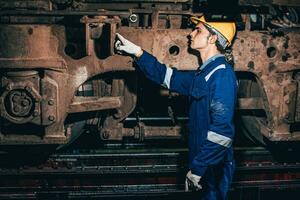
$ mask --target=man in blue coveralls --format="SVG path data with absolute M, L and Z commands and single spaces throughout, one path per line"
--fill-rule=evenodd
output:
M 186 190 L 202 190 L 202 199 L 207 199 L 211 200 L 220 199 L 226 199 L 232 180 L 235 167 L 233 155 L 233 150 L 232 143 L 234 135 L 234 129 L 233 118 L 236 99 L 237 85 L 235 74 L 232 66 L 224 54 L 226 48 L 230 46 L 236 32 L 235 22 L 207 22 L 204 16 L 200 17 L 192 17 L 191 21 L 196 25 L 194 30 L 189 35 L 191 42 L 190 47 L 200 53 L 201 59 L 203 64 L 196 70 L 191 72 L 180 72 L 174 68 L 170 68 L 163 64 L 159 63 L 155 57 L 145 51 L 140 47 L 127 40 L 119 34 L 116 43 L 116 50 L 125 52 L 136 57 L 136 63 L 149 79 L 174 91 L 183 95 L 189 96 L 190 101 L 189 120 L 189 170 L 186 176 L 185 186 Z

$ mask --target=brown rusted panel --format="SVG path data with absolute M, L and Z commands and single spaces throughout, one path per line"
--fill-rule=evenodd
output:
M 52 4 L 50 1 L 40 0 L 36 0 L 26 1 L 22 0 L 12 1 L 1 0 L 0 3 L 0 7 L 3 9 L 27 9 L 28 7 L 36 9 L 51 10 L 52 8 Z
M 138 29 L 134 30 L 135 34 L 130 34 L 134 29 L 130 28 L 123 27 L 118 30 L 120 33 L 136 43 L 141 46 L 147 51 L 151 53 L 157 57 L 159 61 L 168 65 L 176 68 L 180 70 L 195 70 L 199 65 L 199 63 L 196 55 L 191 54 L 188 50 L 188 40 L 187 36 L 192 31 L 188 29 L 176 29 L 158 30 L 154 30 L 148 29 L 150 30 Z M 153 38 L 150 40 L 146 39 L 148 38 Z
M 239 98 L 238 101 L 237 109 L 242 110 L 264 110 L 263 99 L 259 97 L 257 98 Z
M 123 2 L 126 11 L 108 10 L 119 6 L 110 2 L 104 5 L 86 1 L 73 2 L 69 10 L 52 10 L 52 4 L 48 1 L 17 1 L 3 3 L 4 8 L 13 7 L 17 8 L 30 7 L 36 10 L 2 10 L 0 16 L 14 14 L 1 20 L 8 22 L 0 24 L 0 59 L 1 81 L 0 106 L 2 119 L 17 125 L 29 123 L 39 126 L 38 133 L 31 133 L 26 135 L 11 133 L 2 134 L 0 144 L 21 143 L 62 143 L 66 142 L 70 134 L 65 132 L 65 119 L 69 113 L 92 111 L 97 111 L 105 109 L 113 109 L 109 115 L 104 120 L 103 128 L 106 132 L 100 132 L 102 139 L 122 139 L 124 135 L 139 138 L 148 137 L 178 136 L 179 130 L 171 127 L 146 127 L 132 130 L 124 129 L 122 121 L 135 109 L 137 98 L 136 78 L 125 75 L 111 79 L 111 90 L 105 95 L 95 92 L 96 97 L 93 101 L 74 100 L 74 95 L 77 89 L 87 81 L 101 74 L 105 78 L 106 72 L 121 71 L 135 71 L 133 57 L 113 54 L 115 33 L 118 32 L 157 57 L 159 61 L 180 70 L 195 70 L 201 63 L 198 56 L 188 49 L 188 42 L 187 35 L 192 31 L 188 29 L 180 29 L 184 16 L 191 13 L 190 9 L 183 10 L 184 6 L 180 4 L 188 1 L 177 1 L 159 0 L 157 1 L 133 1 L 127 4 L 122 1 L 113 2 Z M 235 70 L 239 72 L 246 72 L 254 76 L 261 86 L 261 96 L 239 99 L 240 109 L 245 110 L 263 109 L 266 113 L 268 123 L 263 126 L 262 134 L 273 140 L 298 140 L 298 136 L 291 133 L 291 125 L 300 121 L 300 110 L 297 72 L 300 68 L 299 54 L 300 44 L 300 37 L 299 30 L 292 29 L 277 35 L 266 31 L 251 31 L 250 15 L 242 15 L 246 22 L 246 30 L 238 32 L 232 48 L 235 60 Z M 80 16 L 74 22 L 85 26 L 82 30 L 77 26 L 80 31 L 73 33 L 72 27 L 51 16 Z M 140 27 L 140 22 L 134 22 L 130 16 L 134 13 L 143 18 L 144 26 Z M 71 35 L 80 34 L 83 41 L 69 40 Z M 121 16 L 128 16 L 128 26 L 122 26 Z M 41 15 L 47 19 L 48 24 L 36 23 Z M 66 50 L 67 46 L 75 48 L 73 55 Z M 261 1 L 242 1 L 254 4 Z M 85 10 L 93 8 L 91 15 Z M 98 11 L 102 5 L 107 9 Z M 57 1 L 51 1 L 55 5 L 61 3 Z
M 101 110 L 109 109 L 114 108 L 118 108 L 120 107 L 122 103 L 121 104 L 122 101 L 120 97 L 104 97 L 100 98 L 94 97 L 76 97 L 73 102 L 74 103 L 70 104 L 68 113 L 85 112 Z
M 295 111 L 295 121 L 299 122 L 300 120 L 300 89 L 299 84 L 300 78 L 299 80 L 300 76 L 299 76 L 300 74 L 298 73 L 296 73 L 294 77 L 295 77 L 295 79 L 297 82 L 297 94 L 295 98 L 296 102 Z
M 284 119 L 289 123 L 295 122 L 296 105 L 297 95 L 298 86 L 297 88 L 297 82 L 294 81 L 284 87 L 283 90 L 283 94 L 282 98 L 283 98 L 281 105 L 280 113 L 280 117 Z
M 233 50 L 235 61 L 235 70 L 242 71 L 248 71 L 256 73 L 259 76 L 265 75 L 269 75 L 274 76 L 276 72 L 285 72 L 298 69 L 300 68 L 300 62 L 298 57 L 299 53 L 298 50 L 300 45 L 299 44 L 300 36 L 299 31 L 290 32 L 283 36 L 275 37 L 266 33 L 257 32 L 251 31 L 239 31 L 233 45 Z
M 31 59 L 38 58 L 56 58 L 59 56 L 55 53 L 57 52 L 58 44 L 53 36 L 52 31 L 52 26 L 44 25 L 1 25 L 0 33 L 2 42 L 0 49 L 0 58 L 4 59 L 5 58 Z
M 273 130 L 265 134 L 269 138 L 270 136 L 274 140 L 276 139 L 276 135 L 281 135 L 277 140 L 282 140 L 282 133 L 291 138 L 289 124 L 295 122 L 294 114 L 295 110 L 296 95 L 298 95 L 296 90 L 297 84 L 293 79 L 293 71 L 300 69 L 298 53 L 300 46 L 300 35 L 298 31 L 290 32 L 282 36 L 274 37 L 268 34 L 251 31 L 240 31 L 237 35 L 233 48 L 235 63 L 235 71 L 246 71 L 255 74 L 261 85 L 263 93 L 266 99 L 266 110 L 269 114 L 269 120 L 272 125 L 270 128 Z
M 102 60 L 98 58 L 95 54 L 76 60 L 72 59 L 64 54 L 62 48 L 65 43 L 64 28 L 56 25 L 50 26 L 36 25 L 34 30 L 40 31 L 41 42 L 37 43 L 28 33 L 28 29 L 32 26 L 21 26 L 21 33 L 15 33 L 20 30 L 17 26 L 7 27 L 1 31 L 7 33 L 3 40 L 8 42 L 3 44 L 10 50 L 1 54 L 2 68 L 8 69 L 16 64 L 21 67 L 22 62 L 26 68 L 39 68 L 40 65 L 47 69 L 59 69 L 65 66 L 66 73 L 53 71 L 51 76 L 54 88 L 48 87 L 48 94 L 52 93 L 56 95 L 57 91 L 65 91 L 58 94 L 57 101 L 59 104 L 57 113 L 50 116 L 47 110 L 37 116 L 44 116 L 45 125 L 50 123 L 50 121 L 55 122 L 52 128 L 56 129 L 55 134 L 62 130 L 63 122 L 68 112 L 66 109 L 71 103 L 75 90 L 82 84 L 90 78 L 95 75 L 106 72 L 120 70 L 125 70 L 134 71 L 132 58 L 118 55 L 114 55 Z M 283 88 L 292 81 L 292 74 L 290 71 L 297 70 L 299 61 L 298 57 L 299 41 L 299 34 L 294 32 L 280 37 L 273 37 L 269 35 L 257 32 L 240 31 L 233 46 L 233 50 L 235 58 L 235 70 L 242 71 L 251 72 L 256 75 L 261 82 L 268 103 L 265 109 L 272 114 L 272 121 L 274 125 L 274 131 L 279 126 L 285 125 L 286 129 L 278 128 L 278 132 L 288 131 L 288 125 L 282 115 L 281 102 L 278 97 L 278 91 L 282 91 L 279 95 L 283 96 Z M 180 70 L 190 70 L 195 69 L 200 65 L 196 55 L 191 54 L 188 50 L 188 41 L 186 37 L 191 31 L 187 29 L 168 29 L 162 30 L 122 27 L 116 30 L 135 43 L 142 46 L 146 50 L 155 55 L 160 61 Z M 20 43 L 9 42 L 14 38 L 6 35 L 9 33 L 14 36 L 18 35 L 22 38 Z M 133 100 L 133 104 L 121 115 L 126 116 L 133 110 L 135 104 Z M 40 48 L 42 43 L 47 43 L 42 51 L 37 51 L 36 47 Z M 20 61 L 20 55 L 28 57 Z M 52 59 L 61 60 L 61 62 L 51 62 Z M 292 107 L 287 107 L 286 111 L 291 112 Z M 18 48 L 21 44 L 26 46 L 23 48 Z M 44 59 L 44 66 L 39 60 Z M 50 100 L 43 96 L 45 102 Z M 105 108 L 114 108 L 114 106 L 108 106 Z M 61 136 L 64 137 L 64 133 L 60 132 Z M 145 38 L 153 38 L 153 40 L 149 40 Z M 89 51 L 94 52 L 94 48 Z M 112 124 L 117 124 L 118 120 Z M 98 110 L 94 108 L 91 110 Z

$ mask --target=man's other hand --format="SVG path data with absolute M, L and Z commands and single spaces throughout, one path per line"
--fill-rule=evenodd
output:
M 201 178 L 202 177 L 194 174 L 193 175 L 191 171 L 189 171 L 186 176 L 185 185 L 185 191 L 194 190 L 196 190 L 197 191 L 202 189 L 202 187 L 199 183 L 199 182 Z

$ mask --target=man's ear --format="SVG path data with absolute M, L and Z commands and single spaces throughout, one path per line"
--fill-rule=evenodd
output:
M 209 43 L 212 44 L 216 43 L 217 39 L 218 39 L 217 35 L 211 35 L 209 38 Z

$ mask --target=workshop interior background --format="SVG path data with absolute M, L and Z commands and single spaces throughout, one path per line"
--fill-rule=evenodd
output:
M 168 90 L 147 80 L 136 68 L 133 57 L 116 54 L 114 47 L 117 32 L 155 56 L 163 63 L 182 71 L 189 71 L 202 64 L 188 46 L 188 34 L 193 30 L 189 17 L 205 14 L 208 21 L 223 20 L 236 22 L 238 32 L 232 46 L 234 58 L 234 69 L 237 75 L 239 88 L 235 119 L 236 123 L 235 151 L 237 162 L 237 170 L 229 199 L 298 199 L 300 192 L 300 164 L 299 160 L 300 144 L 300 2 L 296 0 L 233 0 L 227 1 L 204 0 L 0 0 L 0 199 L 82 199 L 86 198 L 183 199 L 194 198 L 194 192 L 184 192 L 184 177 L 187 167 L 187 134 L 186 130 L 188 98 Z

